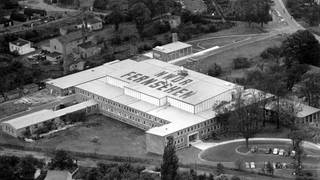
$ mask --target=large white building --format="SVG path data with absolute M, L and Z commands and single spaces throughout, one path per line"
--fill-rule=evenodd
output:
M 144 130 L 146 131 L 146 137 L 147 151 L 153 153 L 162 154 L 168 136 L 173 136 L 177 149 L 189 146 L 190 143 L 198 139 L 205 138 L 214 131 L 219 131 L 221 125 L 214 120 L 215 114 L 213 107 L 220 102 L 225 101 L 230 102 L 238 86 L 232 83 L 215 78 L 196 72 L 190 70 L 186 70 L 174 65 L 157 60 L 151 59 L 145 61 L 139 62 L 128 60 L 112 62 L 98 67 L 74 74 L 50 81 L 47 86 L 53 94 L 63 95 L 75 93 L 78 95 L 78 101 L 82 101 L 95 100 L 98 104 L 100 113 Z

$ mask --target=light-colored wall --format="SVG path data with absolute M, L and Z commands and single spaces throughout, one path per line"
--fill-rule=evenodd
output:
M 146 134 L 146 148 L 147 152 L 158 154 L 162 155 L 164 150 L 165 144 L 165 137 L 163 137 L 147 133 Z
M 55 39 L 51 39 L 50 42 L 50 48 L 51 52 L 57 52 L 63 54 L 64 54 L 65 50 L 63 45 L 58 39 L 54 38 Z

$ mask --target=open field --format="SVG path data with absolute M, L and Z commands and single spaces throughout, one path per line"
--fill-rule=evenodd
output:
M 90 153 L 95 153 L 107 155 L 124 156 L 147 158 L 159 158 L 159 156 L 147 154 L 146 151 L 145 136 L 145 132 L 139 129 L 110 118 L 100 115 L 90 115 L 85 123 L 57 133 L 42 139 L 37 140 L 32 143 L 27 143 L 1 132 L 0 133 L 0 143 L 16 145 L 30 147 L 43 148 L 44 152 L 47 149 L 63 149 L 77 152 Z M 93 138 L 97 138 L 98 142 L 93 142 Z
M 222 67 L 224 71 L 230 71 L 232 67 L 232 60 L 238 57 L 245 57 L 249 59 L 259 56 L 266 48 L 280 45 L 284 38 L 281 36 L 277 36 L 275 37 L 274 37 L 259 41 L 239 46 L 233 46 L 229 48 L 225 49 L 222 51 L 218 50 L 220 49 L 215 50 L 216 54 L 210 56 L 202 59 L 198 60 L 198 62 L 192 66 L 187 66 L 187 68 L 205 73 L 207 72 L 210 67 L 211 66 L 215 63 L 216 63 Z M 254 40 L 255 36 L 251 39 Z
M 124 156 L 145 157 L 146 155 L 145 146 L 146 148 L 145 139 L 145 132 L 136 128 L 125 124 L 113 119 L 100 115 L 94 115 L 88 117 L 88 121 L 82 125 L 60 132 L 50 137 L 39 140 L 34 143 L 35 146 L 44 147 L 48 147 L 56 149 L 63 149 L 73 151 L 77 151 L 91 153 L 96 153 L 112 155 Z M 97 143 L 92 142 L 92 140 L 95 136 L 99 139 Z

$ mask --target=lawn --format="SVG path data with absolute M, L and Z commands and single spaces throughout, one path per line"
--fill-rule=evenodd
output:
M 232 70 L 232 60 L 238 57 L 245 57 L 249 59 L 252 58 L 259 56 L 266 48 L 274 46 L 279 46 L 283 40 L 283 37 L 277 36 L 275 37 L 274 37 L 259 41 L 244 45 L 240 46 L 233 47 L 229 49 L 219 52 L 219 50 L 216 50 L 217 52 L 218 53 L 200 60 L 197 64 L 196 69 L 200 70 L 200 72 L 206 73 L 211 66 L 215 63 L 216 63 L 222 67 L 224 71 L 228 71 Z
M 145 157 L 146 155 L 145 132 L 134 127 L 125 124 L 113 119 L 100 115 L 94 115 L 88 117 L 88 122 L 80 126 L 78 126 L 56 134 L 50 138 L 46 138 L 36 141 L 35 146 L 46 147 L 70 150 L 71 151 L 76 151 L 92 153 L 99 153 L 103 154 L 124 156 Z M 92 140 L 95 136 L 99 139 L 97 143 L 93 142 Z
M 289 163 L 293 162 L 293 158 L 289 157 L 282 156 L 270 154 L 266 154 L 262 152 L 254 153 L 249 152 L 248 154 L 239 154 L 236 150 L 241 150 L 245 146 L 245 142 L 234 142 L 236 143 L 231 143 L 214 147 L 204 151 L 201 155 L 201 159 L 202 158 L 209 161 L 218 162 L 233 162 L 237 160 L 240 160 L 248 162 L 256 162 L 260 167 L 263 166 L 263 162 L 267 161 L 276 162 L 284 162 Z M 249 141 L 249 147 L 254 146 L 258 146 L 258 148 L 282 148 L 288 151 L 291 147 L 291 143 L 287 142 L 271 141 Z M 308 163 L 317 164 L 319 159 L 306 157 L 302 161 Z M 320 150 L 316 151 L 312 149 L 313 153 L 320 154 Z M 310 150 L 305 148 L 307 153 Z

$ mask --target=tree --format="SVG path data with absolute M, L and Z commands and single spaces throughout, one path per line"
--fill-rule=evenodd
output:
M 85 180 L 98 180 L 102 179 L 102 175 L 103 176 L 100 171 L 96 168 L 93 168 L 87 172 L 85 178 Z
M 19 179 L 24 180 L 32 180 L 34 179 L 34 175 L 36 171 L 35 164 L 37 161 L 32 157 L 26 157 L 21 159 L 18 165 L 17 172 L 16 172 Z
M 224 170 L 225 172 L 223 164 L 219 163 L 217 165 L 217 173 L 216 171 L 217 175 L 219 175 L 224 174 Z
M 179 160 L 175 152 L 175 147 L 173 137 L 168 137 L 167 139 L 168 141 L 166 146 L 164 150 L 163 159 L 163 161 L 161 167 L 161 180 L 173 180 L 175 179 L 177 175 L 178 163 Z
M 284 58 L 284 62 L 286 66 L 286 67 L 290 68 L 292 64 L 296 63 L 297 62 L 301 64 L 308 64 L 317 66 L 319 65 L 320 55 L 320 45 L 319 43 L 313 34 L 307 30 L 298 30 L 298 31 L 288 37 L 282 44 L 282 55 Z
M 94 8 L 104 10 L 107 8 L 107 4 L 109 3 L 109 0 L 94 0 L 93 7 Z
M 299 129 L 290 132 L 289 137 L 292 141 L 293 150 L 295 151 L 294 164 L 294 168 L 297 175 L 301 174 L 302 166 L 302 162 L 303 150 L 302 143 L 303 141 L 308 139 L 312 137 L 311 136 L 310 132 L 305 129 Z
M 237 6 L 238 6 L 236 14 L 240 17 L 240 19 L 248 22 L 248 23 L 250 27 L 252 23 L 258 23 L 262 26 L 272 20 L 272 17 L 269 12 L 270 12 L 271 8 L 271 1 L 269 0 L 258 0 L 260 1 L 252 0 L 239 0 Z
M 136 26 L 137 29 L 140 36 L 141 37 L 143 37 L 143 32 L 145 24 L 151 19 L 151 13 L 147 6 L 143 3 L 142 2 L 138 2 L 138 3 L 132 5 L 132 7 L 130 9 L 130 13 L 135 22 Z
M 119 26 L 120 24 L 123 20 L 124 15 L 120 8 L 120 6 L 121 5 L 117 4 L 113 6 L 111 14 L 108 17 L 108 19 L 110 23 L 114 24 L 114 28 L 116 32 L 117 31 L 119 30 Z
M 306 99 L 307 102 L 309 106 L 312 106 L 318 108 L 320 107 L 320 73 L 307 73 L 303 75 L 301 84 L 300 89 L 300 90 Z
M 232 176 L 231 180 L 241 180 L 240 177 L 236 176 Z
M 63 150 L 58 150 L 55 154 L 55 155 L 51 162 L 51 166 L 50 169 L 54 169 L 65 170 L 71 169 L 75 165 L 72 158 L 69 153 Z
M 220 66 L 216 63 L 214 63 L 210 68 L 208 71 L 208 75 L 213 77 L 217 77 L 218 76 L 222 73 L 222 69 L 221 66 Z
M 272 175 L 274 174 L 274 168 L 271 162 L 269 162 L 271 161 L 267 162 L 266 167 L 266 172 Z
M 259 125 L 262 121 L 264 110 L 260 107 L 259 103 L 261 98 L 257 96 L 257 92 L 253 91 L 248 93 L 249 95 L 244 96 L 244 92 L 242 89 L 238 89 L 238 90 L 234 95 L 234 104 L 229 107 L 231 111 L 231 113 L 230 117 L 232 122 L 233 122 L 237 129 L 242 135 L 245 138 L 246 142 L 246 146 L 248 149 L 249 145 L 249 138 L 252 138 L 258 131 L 260 127 Z

